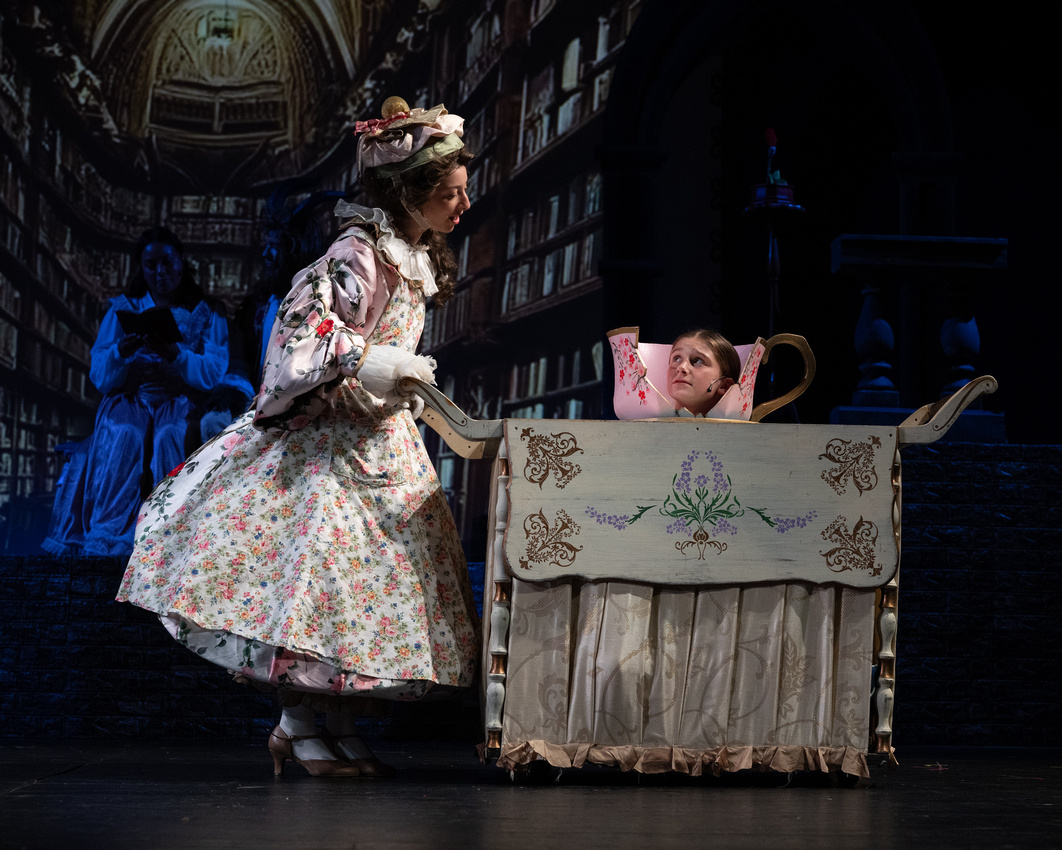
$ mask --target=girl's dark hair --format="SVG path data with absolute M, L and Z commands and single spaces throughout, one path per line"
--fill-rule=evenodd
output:
M 162 243 L 171 245 L 181 257 L 183 263 L 185 259 L 183 244 L 174 232 L 163 226 L 156 226 L 143 231 L 137 241 L 134 255 L 135 273 L 126 290 L 127 294 L 133 297 L 142 297 L 149 291 L 141 267 L 141 259 L 146 248 L 153 243 Z M 172 303 L 190 310 L 206 299 L 213 310 L 224 314 L 224 310 L 206 296 L 195 280 L 185 261 L 181 282 L 171 298 Z
M 704 328 L 697 328 L 682 333 L 673 341 L 672 347 L 682 339 L 693 337 L 705 344 L 715 356 L 720 367 L 722 376 L 737 381 L 741 372 L 741 363 L 739 355 L 734 347 L 724 336 L 714 329 Z
M 456 151 L 406 172 L 398 174 L 395 179 L 378 177 L 373 174 L 373 169 L 368 169 L 362 178 L 363 184 L 368 191 L 373 203 L 386 211 L 395 221 L 408 216 L 407 209 L 417 209 L 428 200 L 446 177 L 456 168 L 467 165 L 475 156 L 465 148 L 461 148 Z M 430 229 L 420 238 L 420 244 L 426 245 L 436 272 L 436 283 L 439 290 L 435 297 L 436 303 L 442 305 L 452 296 L 456 282 L 457 262 L 444 234 Z

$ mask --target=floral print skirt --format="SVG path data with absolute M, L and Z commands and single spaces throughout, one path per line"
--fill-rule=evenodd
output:
M 244 678 L 285 688 L 325 694 L 414 699 L 471 685 L 478 651 L 477 626 L 464 554 L 448 507 L 409 411 L 372 415 L 341 401 L 332 417 L 323 417 L 296 431 L 264 432 L 254 428 L 249 412 L 204 446 L 157 488 L 140 511 L 134 549 L 117 598 L 158 613 L 173 637 L 191 650 Z

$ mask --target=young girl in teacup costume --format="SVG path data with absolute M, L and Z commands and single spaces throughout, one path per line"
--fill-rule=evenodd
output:
M 371 208 L 340 201 L 341 231 L 324 256 L 297 274 L 275 320 L 256 406 L 201 449 L 153 493 L 139 515 L 135 549 L 117 597 L 156 612 L 171 635 L 191 650 L 249 680 L 278 688 L 282 716 L 268 743 L 278 775 L 287 758 L 322 776 L 392 776 L 359 737 L 354 723 L 370 698 L 405 700 L 451 694 L 472 684 L 478 648 L 476 616 L 463 551 L 440 485 L 413 421 L 421 405 L 397 394 L 396 383 L 408 375 L 432 381 L 434 361 L 413 353 L 422 333 L 427 296 L 442 300 L 452 292 L 456 263 L 444 239 L 468 208 L 466 164 L 473 158 L 462 144 L 463 119 L 439 107 L 412 110 L 398 97 L 385 102 L 382 119 L 358 123 L 358 172 L 377 205 Z M 323 709 L 326 723 L 319 733 L 314 713 Z
M 673 343 L 667 368 L 667 390 L 673 399 L 695 415 L 706 416 L 724 395 L 737 381 L 741 372 L 741 361 L 733 345 L 714 329 L 695 329 L 680 335 Z

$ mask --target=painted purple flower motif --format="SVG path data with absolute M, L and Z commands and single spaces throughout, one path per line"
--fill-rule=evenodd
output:
M 597 522 L 600 525 L 608 525 L 617 529 L 621 530 L 627 527 L 632 521 L 629 515 L 612 515 L 601 513 L 591 506 L 588 506 L 585 511 L 586 515 Z
M 804 515 L 799 517 L 773 517 L 772 520 L 775 528 L 778 533 L 783 534 L 795 528 L 804 528 L 813 520 L 817 517 L 817 513 L 814 509 Z
M 737 534 L 738 529 L 726 519 L 721 519 L 716 523 L 715 527 L 717 534 L 728 534 L 732 536 Z
M 795 528 L 803 528 L 815 518 L 817 512 L 811 511 L 800 517 L 770 517 L 765 509 L 752 506 L 743 506 L 733 492 L 731 478 L 724 471 L 722 462 L 713 451 L 692 450 L 686 457 L 672 481 L 672 492 L 660 503 L 636 506 L 634 513 L 618 515 L 606 514 L 591 506 L 586 507 L 586 515 L 600 524 L 622 529 L 642 518 L 650 510 L 656 508 L 658 513 L 673 520 L 665 526 L 666 534 L 688 536 L 698 533 L 707 540 L 709 532 L 717 537 L 724 535 L 735 536 L 740 531 L 734 521 L 748 513 L 754 514 L 770 527 L 783 534 Z M 704 468 L 705 463 L 711 468 L 707 472 Z M 703 540 L 696 545 L 705 546 Z
M 681 463 L 681 471 L 675 480 L 673 485 L 675 490 L 689 494 L 691 489 L 690 480 L 692 472 L 693 464 L 700 456 L 701 452 L 695 449 L 688 455 L 686 460 Z
M 689 533 L 689 520 L 684 518 L 678 518 L 666 526 L 666 531 L 669 535 L 678 533 L 685 534 Z
M 723 473 L 722 464 L 713 451 L 703 452 L 696 450 L 691 452 L 681 464 L 679 473 L 673 480 L 673 491 L 659 508 L 660 514 L 676 519 L 683 518 L 686 530 L 708 526 L 717 526 L 721 520 L 735 518 L 743 514 L 744 510 L 732 492 L 730 478 Z M 672 523 L 671 534 L 679 531 L 680 527 Z M 710 466 L 710 471 L 703 470 L 705 465 Z

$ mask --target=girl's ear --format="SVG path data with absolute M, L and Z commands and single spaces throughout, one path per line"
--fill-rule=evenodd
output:
M 730 387 L 736 383 L 733 378 L 725 377 L 720 380 L 720 381 L 716 391 L 720 397 L 728 391 Z

